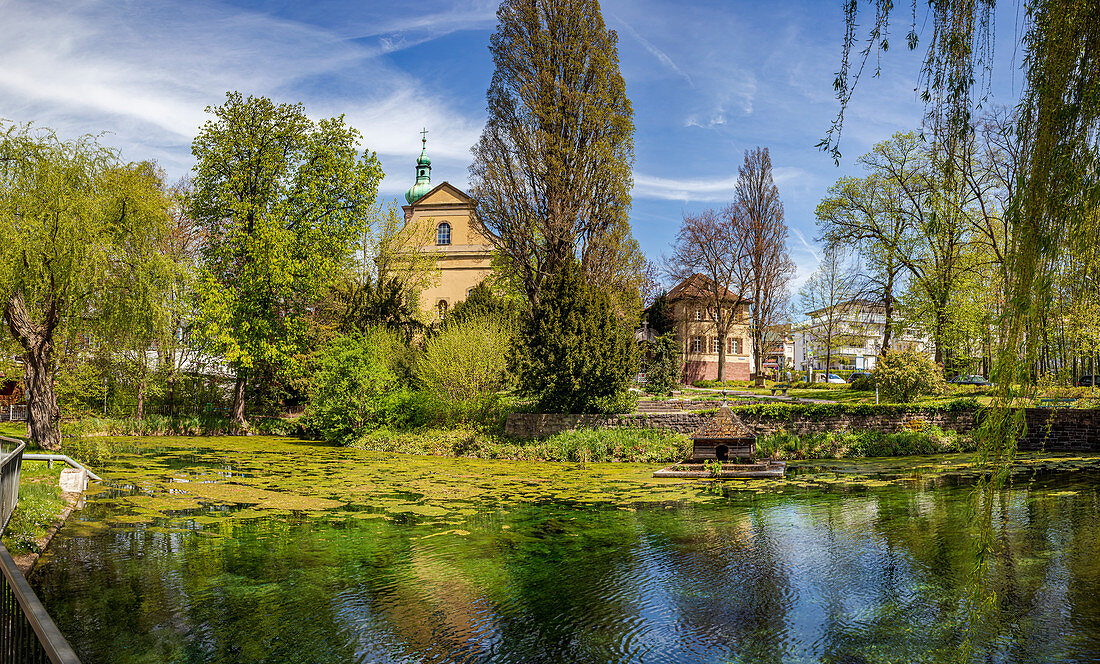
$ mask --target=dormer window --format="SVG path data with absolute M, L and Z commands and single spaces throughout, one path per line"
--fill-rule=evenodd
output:
M 440 224 L 437 229 L 437 245 L 447 245 L 451 244 L 451 226 L 445 222 Z

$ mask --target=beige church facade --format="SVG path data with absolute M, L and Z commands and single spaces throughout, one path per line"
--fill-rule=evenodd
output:
M 432 187 L 430 180 L 431 163 L 426 153 L 426 139 L 418 161 L 416 182 L 405 194 L 408 205 L 403 207 L 406 228 L 411 231 L 417 251 L 434 255 L 439 276 L 434 285 L 424 290 L 420 296 L 420 306 L 428 316 L 439 318 L 456 304 L 466 299 L 472 289 L 491 273 L 491 261 L 493 248 L 492 235 L 479 219 L 476 210 L 477 201 L 447 181 Z

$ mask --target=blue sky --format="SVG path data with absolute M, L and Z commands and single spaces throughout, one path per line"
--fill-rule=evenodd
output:
M 493 69 L 486 45 L 495 25 L 496 2 L 477 0 L 368 1 L 361 0 L 186 2 L 155 0 L 0 0 L 0 118 L 44 124 L 68 136 L 100 132 L 130 160 L 156 159 L 174 180 L 191 168 L 190 144 L 207 106 L 220 103 L 227 89 L 303 103 L 314 118 L 342 113 L 364 136 L 364 147 L 379 152 L 386 174 L 381 193 L 396 198 L 412 183 L 421 127 L 428 127 L 434 183 L 446 180 L 464 188 L 471 152 L 485 118 L 485 92 Z M 832 89 L 844 29 L 841 0 L 756 2 L 709 0 L 605 0 L 602 5 L 607 24 L 619 33 L 621 66 L 634 107 L 637 126 L 633 229 L 645 253 L 655 261 L 668 252 L 682 215 L 729 202 L 745 149 L 760 145 L 770 149 L 791 235 L 789 249 L 799 269 L 795 287 L 817 266 L 813 209 L 837 176 L 854 172 L 854 159 L 896 131 L 919 128 L 923 108 L 914 91 L 923 49 L 913 54 L 902 47 L 907 10 L 899 12 L 894 42 L 878 79 L 864 79 L 848 112 L 840 168 L 815 148 L 837 110 Z M 996 103 L 1014 104 L 1022 82 L 1016 51 L 1018 12 L 1015 4 L 1001 3 L 997 19 L 997 61 L 991 88 Z M 931 30 L 918 14 L 918 27 L 925 44 Z

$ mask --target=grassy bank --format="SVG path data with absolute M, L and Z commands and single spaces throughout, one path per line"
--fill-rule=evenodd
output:
M 837 431 L 800 436 L 789 433 L 781 433 L 759 438 L 757 442 L 757 456 L 783 460 L 822 459 L 845 459 L 871 457 L 902 456 L 975 451 L 976 445 L 969 436 L 931 426 L 919 431 L 904 431 L 892 433 L 882 433 L 874 431 Z
M 471 428 L 429 429 L 406 431 L 381 429 L 366 435 L 352 446 L 359 449 L 382 452 L 422 455 L 519 460 L 525 461 L 670 463 L 681 460 L 689 454 L 691 442 L 687 436 L 673 432 L 648 429 L 583 429 L 566 432 L 540 440 L 527 440 L 508 438 Z
M 244 433 L 231 419 L 225 417 L 196 415 L 178 416 L 148 415 L 144 419 L 126 418 L 119 419 L 107 418 L 87 418 L 61 422 L 61 435 L 66 438 L 75 438 L 93 436 L 214 436 L 237 435 Z M 259 435 L 293 435 L 297 433 L 295 422 L 277 418 L 249 418 L 248 433 Z
M 46 532 L 58 519 L 66 504 L 62 498 L 59 483 L 59 477 L 63 464 L 56 464 L 51 470 L 45 462 L 23 461 L 20 476 L 19 502 L 3 535 L 3 543 L 13 555 L 39 552 L 38 542 L 45 536 Z

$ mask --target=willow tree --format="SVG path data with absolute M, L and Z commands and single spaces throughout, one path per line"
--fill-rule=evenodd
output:
M 543 281 L 577 255 L 585 275 L 613 291 L 637 291 L 644 262 L 629 228 L 633 155 L 633 111 L 619 67 L 616 32 L 606 28 L 597 0 L 504 0 L 498 10 L 498 28 L 489 42 L 495 70 L 487 95 L 488 119 L 474 153 L 471 175 L 472 190 L 479 203 L 479 216 L 492 232 L 508 278 L 533 306 L 537 302 Z
M 306 350 L 308 312 L 335 277 L 346 272 L 363 231 L 363 221 L 374 203 L 382 171 L 374 153 L 358 151 L 359 131 L 345 125 L 342 117 L 311 121 L 301 105 L 276 104 L 264 97 L 245 97 L 234 91 L 222 106 L 205 109 L 214 117 L 203 125 L 191 148 L 197 162 L 194 170 L 191 215 L 203 232 L 200 275 L 196 283 L 199 317 L 196 327 L 200 335 L 221 354 L 237 374 L 231 416 L 240 425 L 245 426 L 245 393 L 249 372 L 261 368 L 282 376 L 294 375 Z
M 1023 426 L 1023 411 L 1011 409 L 1017 381 L 1034 385 L 1042 325 L 1050 311 L 1059 263 L 1067 249 L 1091 245 L 1100 233 L 1097 211 L 1100 206 L 1100 7 L 1096 0 L 1026 0 L 1021 43 L 1026 82 L 1017 113 L 1016 135 L 1021 144 L 1014 188 L 1005 215 L 1011 241 L 1006 256 L 1005 308 L 1001 324 L 1003 335 L 995 373 L 1001 396 L 981 431 L 982 457 L 997 469 L 994 485 L 1003 481 L 1012 465 L 1017 437 Z M 929 0 L 932 34 L 922 71 L 929 132 L 949 155 L 969 136 L 973 109 L 985 93 L 974 91 L 976 81 L 988 82 L 987 70 L 991 65 L 994 0 Z M 859 6 L 856 0 L 845 1 L 846 25 L 841 66 L 834 83 L 840 103 L 839 114 L 820 146 L 839 160 L 838 140 L 844 112 L 856 83 L 870 57 L 888 49 L 888 26 L 895 9 L 893 0 L 872 0 L 874 16 L 853 70 L 852 50 L 858 42 Z M 991 560 L 992 528 L 985 528 L 980 546 L 982 562 Z M 917 48 L 917 1 L 913 0 L 909 47 Z M 985 500 L 981 517 L 986 524 L 992 520 L 992 499 Z M 980 563 L 974 578 L 984 578 L 987 562 Z M 979 601 L 983 607 L 993 602 L 988 596 Z M 947 177 L 955 176 L 948 159 Z
M 11 124 L 0 127 L 0 295 L 5 323 L 21 349 L 28 400 L 28 432 L 32 441 L 51 451 L 60 448 L 57 399 L 54 387 L 59 351 L 82 353 L 91 350 L 80 346 L 59 349 L 58 339 L 78 341 L 112 330 L 122 333 L 148 319 L 144 307 L 155 300 L 157 249 L 166 231 L 168 204 L 158 171 L 149 163 L 123 164 L 115 153 L 88 136 L 67 142 L 48 130 Z

